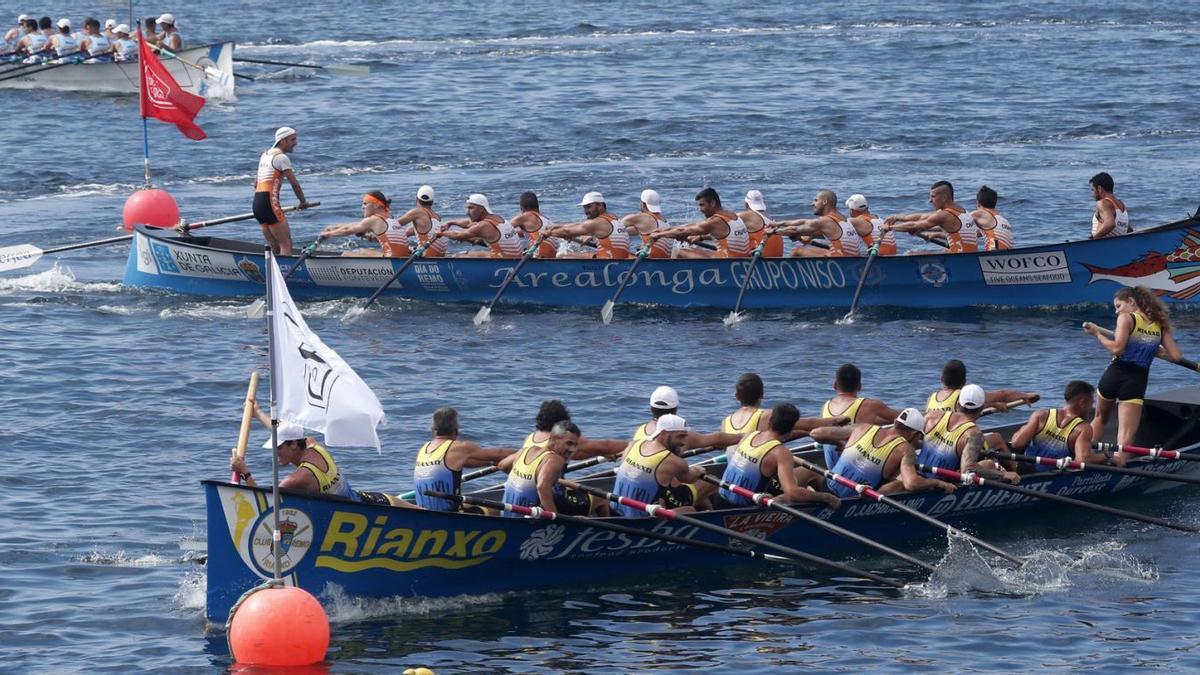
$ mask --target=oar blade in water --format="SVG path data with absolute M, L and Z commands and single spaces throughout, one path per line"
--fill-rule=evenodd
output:
M 26 268 L 37 262 L 43 255 L 43 250 L 30 244 L 0 248 L 0 272 Z
M 610 300 L 605 302 L 602 308 L 601 313 L 602 322 L 606 325 L 610 324 L 613 317 L 614 303 Z
M 474 315 L 473 320 L 475 326 L 480 326 L 490 321 L 491 307 L 485 305 Z
M 258 319 L 264 317 L 265 305 L 265 299 L 259 298 L 254 301 L 246 310 L 246 315 L 248 319 Z
M 369 66 L 346 64 L 328 64 L 323 67 L 330 72 L 342 75 L 356 77 L 366 77 L 370 75 L 371 71 Z
M 731 327 L 742 321 L 743 317 L 742 312 L 731 311 L 723 320 L 725 326 Z
M 349 325 L 359 320 L 366 310 L 361 305 L 355 305 L 347 310 L 341 318 L 341 324 Z

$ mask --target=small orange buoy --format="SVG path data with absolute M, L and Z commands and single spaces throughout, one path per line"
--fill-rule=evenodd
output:
M 313 664 L 324 660 L 330 641 L 330 630 L 327 615 L 318 601 L 307 591 L 294 587 L 276 587 L 255 591 L 237 607 L 229 623 L 229 641 L 235 662 L 247 665 L 278 666 L 300 666 Z
M 122 213 L 124 229 L 132 232 L 134 225 L 141 224 L 162 228 L 168 228 L 176 226 L 180 220 L 180 213 L 178 205 L 172 195 L 164 190 L 158 189 L 142 189 L 134 192 L 125 202 Z

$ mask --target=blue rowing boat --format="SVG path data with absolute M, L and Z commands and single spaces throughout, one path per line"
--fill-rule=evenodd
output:
M 298 585 L 318 595 L 336 586 L 350 596 L 370 598 L 450 597 L 614 580 L 623 575 L 746 563 L 744 558 L 649 538 L 641 538 L 571 523 L 428 511 L 357 503 L 335 498 L 285 492 L 280 496 L 281 574 L 287 584 Z M 206 479 L 207 537 L 207 618 L 222 623 L 241 594 L 273 576 L 270 491 Z M 863 553 L 865 549 L 785 513 L 748 507 L 695 514 L 706 521 L 823 556 Z M 986 487 L 960 487 L 954 494 L 930 493 L 894 495 L 906 505 L 961 527 L 1001 520 L 1007 527 L 1018 521 L 1013 512 L 1043 504 L 1042 499 Z M 941 534 L 886 505 L 856 497 L 844 500 L 840 510 L 810 506 L 811 514 L 883 543 L 902 548 Z M 1067 471 L 1024 476 L 1023 487 L 1098 503 L 1131 498 L 1176 487 L 1178 483 L 1110 473 Z M 1200 443 L 1200 386 L 1168 392 L 1148 399 L 1137 443 L 1180 448 Z M 736 546 L 745 545 L 687 524 L 651 519 L 609 518 L 614 522 L 645 530 Z M 1159 473 L 1200 474 L 1200 462 L 1141 460 L 1129 464 Z M 612 478 L 579 481 L 608 488 Z M 996 429 L 1007 436 L 1020 425 Z M 499 497 L 493 490 L 480 496 Z
M 1108 303 L 1119 286 L 1143 285 L 1172 302 L 1189 302 L 1200 290 L 1200 217 L 1194 217 L 1112 239 L 1075 241 L 990 252 L 951 255 L 944 253 L 881 257 L 870 267 L 860 302 L 864 306 L 948 308 L 972 306 L 1048 306 L 1082 303 Z M 207 296 L 263 296 L 264 257 L 259 244 L 138 227 L 123 276 L 125 285 Z M 743 307 L 793 309 L 849 306 L 867 258 L 764 259 L 753 269 Z M 621 298 L 625 302 L 677 307 L 733 308 L 751 260 L 646 260 L 636 271 Z M 503 298 L 505 303 L 599 307 L 612 297 L 634 261 L 537 259 L 522 268 Z M 444 258 L 419 260 L 410 266 L 388 290 L 387 295 L 436 302 L 484 303 L 491 299 L 518 261 L 509 259 Z M 371 295 L 407 258 L 359 258 L 316 254 L 305 260 L 288 282 L 293 298 L 322 299 Z M 286 268 L 296 261 L 282 255 L 280 265 Z

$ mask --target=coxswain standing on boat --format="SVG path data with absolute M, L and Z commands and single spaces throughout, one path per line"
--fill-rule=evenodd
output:
M 114 29 L 114 33 L 117 37 L 113 45 L 113 51 L 116 62 L 134 62 L 138 61 L 139 55 L 139 50 L 137 41 L 130 37 L 129 28 L 127 24 L 120 24 Z
M 1112 360 L 1101 377 L 1098 385 L 1099 403 L 1092 424 L 1093 438 L 1103 440 L 1105 428 L 1115 403 L 1117 408 L 1118 426 L 1116 442 L 1123 445 L 1133 443 L 1140 423 L 1150 368 L 1155 356 L 1161 353 L 1167 360 L 1178 361 L 1183 355 L 1175 340 L 1166 305 L 1144 286 L 1119 289 L 1114 296 L 1113 304 L 1117 318 L 1114 334 L 1111 339 L 1100 333 L 1097 326 L 1090 322 L 1084 323 L 1084 330 L 1095 337 L 1112 356 Z M 1120 462 L 1125 459 L 1122 452 L 1113 458 Z
M 862 373 L 856 365 L 847 363 L 840 366 L 836 372 L 833 384 L 835 395 L 823 404 L 820 415 L 824 418 L 847 417 L 850 424 L 884 425 L 893 423 L 899 413 L 879 400 L 861 396 L 862 384 Z M 838 448 L 833 444 L 823 444 L 827 467 L 832 467 L 836 463 Z
M 761 253 L 761 257 L 782 257 L 784 248 L 782 235 L 774 234 L 768 234 L 767 228 L 776 221 L 769 217 L 762 192 L 758 190 L 751 190 L 746 193 L 744 202 L 746 209 L 737 213 L 746 226 L 750 241 L 751 252 L 766 238 L 766 242 Z
M 177 52 L 183 48 L 183 42 L 182 37 L 175 25 L 175 19 L 171 13 L 164 13 L 155 20 L 156 26 L 162 30 L 155 40 L 155 44 L 170 51 Z
M 1125 204 L 1115 196 L 1114 191 L 1115 185 L 1112 176 L 1105 171 L 1097 174 L 1090 179 L 1091 194 L 1096 203 L 1095 211 L 1093 215 L 1091 239 L 1097 239 L 1121 236 L 1131 233 L 1128 211 Z
M 943 387 L 928 397 L 925 412 L 955 411 L 959 399 L 960 391 L 967 385 L 967 370 L 965 364 L 956 358 L 946 362 L 942 370 L 940 380 Z M 1040 395 L 1034 392 L 1024 392 L 1008 389 L 989 390 L 985 395 L 985 407 L 992 408 L 999 412 L 1005 412 L 1018 405 L 1035 403 L 1040 399 Z
M 837 210 L 837 196 L 832 190 L 821 190 L 814 196 L 811 207 L 815 218 L 778 221 L 768 231 L 791 237 L 794 240 L 806 238 L 822 237 L 830 242 L 829 250 L 814 246 L 794 246 L 791 256 L 812 257 L 833 257 L 862 256 L 868 254 L 862 238 L 864 234 L 870 234 L 869 226 L 862 232 L 858 231 L 853 223 Z
M 471 251 L 459 253 L 457 257 L 515 258 L 521 256 L 523 249 L 518 233 L 511 223 L 492 211 L 487 196 L 476 193 L 468 196 L 466 207 L 467 218 L 449 220 L 444 223 L 443 238 L 459 241 L 479 241 L 485 244 L 488 250 L 479 252 Z M 453 227 L 460 227 L 463 231 L 452 231 Z
M 499 462 L 500 470 L 509 474 L 504 485 L 503 501 L 508 504 L 531 507 L 538 506 L 548 512 L 582 516 L 591 515 L 589 494 L 574 490 L 573 501 L 567 501 L 565 490 L 558 482 L 563 476 L 567 463 L 575 453 L 581 436 L 578 426 L 567 419 L 556 423 L 550 430 L 546 439 L 536 444 L 527 443 L 523 449 Z M 502 516 L 520 518 L 520 514 L 504 512 Z M 606 509 L 594 515 L 608 516 L 610 512 Z
M 106 62 L 112 60 L 113 45 L 111 40 L 106 35 L 100 31 L 100 24 L 97 19 L 89 17 L 84 23 L 84 36 L 81 40 L 79 48 L 87 53 L 90 58 L 86 61 L 90 63 Z
M 1011 437 L 1010 446 L 1017 452 L 1022 452 L 1026 455 L 1054 458 L 1068 458 L 1087 463 L 1104 463 L 1107 457 L 1102 453 L 1093 453 L 1091 447 L 1093 435 L 1088 419 L 1094 414 L 1095 390 L 1088 382 L 1074 380 L 1067 384 L 1064 391 L 1065 406 L 1058 408 L 1033 411 L 1026 423 Z M 1037 464 L 1033 470 L 1043 472 L 1056 471 L 1055 467 Z M 1114 459 L 1114 464 L 1124 466 L 1124 457 Z
M 678 415 L 679 396 L 674 388 L 663 385 L 656 388 L 650 396 L 649 405 L 650 420 L 635 429 L 631 442 L 637 442 L 657 436 L 656 420 L 666 415 Z M 708 448 L 733 445 L 741 441 L 741 434 L 732 434 L 719 431 L 707 434 L 702 434 L 689 429 L 684 445 L 685 449 Z
M 953 484 L 921 475 L 917 470 L 917 458 L 915 448 L 922 440 L 925 419 L 916 408 L 907 408 L 897 415 L 895 424 L 888 426 L 857 424 L 850 427 L 814 429 L 813 437 L 822 442 L 843 448 L 837 461 L 830 469 L 834 473 L 887 494 L 904 491 L 917 492 L 938 489 L 951 494 L 956 489 Z M 829 478 L 825 486 L 834 494 L 846 498 L 856 496 L 856 491 Z
M 652 242 L 663 239 L 689 240 L 692 244 L 704 239 L 716 240 L 716 251 L 711 251 L 701 248 L 685 248 L 681 247 L 676 250 L 676 256 L 682 258 L 746 258 L 751 254 L 750 237 L 746 225 L 736 213 L 723 208 L 718 194 L 712 187 L 701 189 L 695 199 L 698 208 L 705 219 L 675 227 L 656 231 L 648 235 Z
M 760 376 L 755 373 L 744 373 L 736 380 L 734 394 L 741 406 L 722 421 L 721 432 L 735 435 L 741 438 L 754 431 L 764 431 L 771 428 L 771 410 L 760 407 L 764 398 L 764 384 Z M 844 425 L 849 422 L 849 417 L 842 415 L 837 417 L 798 418 L 794 425 L 792 433 L 785 441 L 806 435 L 812 430 L 819 427 Z M 727 456 L 737 447 L 731 444 L 727 449 Z
M 412 254 L 407 242 L 408 236 L 415 236 L 419 246 L 429 244 L 423 253 L 423 257 L 436 258 L 446 256 L 448 240 L 441 237 L 434 238 L 445 229 L 440 217 L 433 209 L 435 194 L 434 188 L 429 185 L 422 185 L 418 190 L 414 207 L 395 219 L 389 219 L 388 237 L 393 250 L 400 251 L 403 256 Z
M 764 431 L 752 431 L 743 437 L 729 457 L 723 480 L 754 492 L 776 495 L 786 503 L 822 503 L 834 510 L 840 508 L 840 500 L 835 495 L 815 489 L 820 483 L 820 476 L 805 468 L 796 467 L 792 453 L 785 443 L 799 417 L 799 410 L 789 402 L 774 407 L 771 411 L 769 428 Z M 751 504 L 750 500 L 722 487 L 719 493 L 721 500 L 732 506 L 745 506 Z
M 662 213 L 661 198 L 658 192 L 652 189 L 646 189 L 641 192 L 639 211 L 622 217 L 620 221 L 625 227 L 631 243 L 631 250 L 638 251 L 649 244 L 648 257 L 658 259 L 666 259 L 672 256 L 672 246 L 669 240 L 650 240 L 649 235 L 657 231 L 666 229 L 670 226 Z
M 996 433 L 983 434 L 976 422 L 985 407 L 985 393 L 979 385 L 968 384 L 958 393 L 956 410 L 928 412 L 925 417 L 924 440 L 917 459 L 920 464 L 968 473 L 972 472 L 986 479 L 1004 480 L 1016 484 L 1020 479 L 1018 473 L 1001 468 L 995 461 L 981 458 L 986 446 L 1001 449 L 1005 443 Z
M 433 438 L 419 449 L 415 460 L 413 486 L 416 494 L 415 503 L 422 508 L 438 511 L 460 511 L 460 504 L 456 501 L 428 496 L 425 491 L 433 491 L 456 495 L 461 495 L 462 469 L 470 467 L 480 467 L 497 463 L 514 452 L 510 449 L 494 448 L 484 448 L 471 441 L 459 440 L 459 419 L 457 411 L 449 406 L 434 411 L 432 430 Z
M 878 256 L 892 256 L 897 254 L 896 236 L 893 231 L 883 232 L 884 219 L 873 214 L 869 210 L 868 202 L 865 196 L 861 194 L 852 194 L 845 202 L 851 223 L 857 232 L 864 233 L 860 235 L 868 250 L 879 240 Z
M 522 213 L 511 219 L 512 225 L 518 229 L 518 234 L 527 239 L 526 248 L 534 242 L 540 242 L 534 257 L 543 258 L 553 258 L 557 256 L 559 239 L 543 238 L 543 229 L 554 224 L 545 215 L 540 212 L 540 202 L 535 192 L 527 191 L 521 194 L 519 198 L 519 207 Z
M 586 219 L 582 221 L 551 226 L 544 230 L 544 236 L 566 239 L 581 239 L 592 238 L 596 240 L 597 251 L 593 253 L 580 253 L 558 254 L 563 258 L 618 259 L 626 259 L 630 257 L 629 244 L 629 235 L 624 225 L 620 224 L 617 217 L 609 212 L 603 194 L 594 190 L 585 194 L 578 205 L 583 208 Z
M 1012 248 L 1014 239 L 1012 227 L 1007 218 L 996 211 L 998 200 L 998 193 L 993 189 L 985 185 L 980 187 L 977 196 L 977 209 L 970 214 L 978 228 L 980 239 L 983 249 L 988 251 L 1007 250 Z
M 327 239 L 354 236 L 373 239 L 379 243 L 380 249 L 362 249 L 344 252 L 342 256 L 355 257 L 407 257 L 411 252 L 402 237 L 393 243 L 390 234 L 390 201 L 381 191 L 374 190 L 366 193 L 362 199 L 362 208 L 363 218 L 357 222 L 328 226 L 321 231 L 320 238 Z
M 704 510 L 710 508 L 709 498 L 716 492 L 713 486 L 700 480 L 705 473 L 703 468 L 691 466 L 677 454 L 686 447 L 688 431 L 685 420 L 677 415 L 664 415 L 656 420 L 656 433 L 654 437 L 630 443 L 617 470 L 613 490 L 615 494 L 681 511 Z M 643 510 L 616 504 L 616 511 L 627 517 L 642 517 L 647 515 Z
M 299 209 L 308 209 L 309 205 L 294 173 L 289 155 L 297 145 L 297 131 L 289 127 L 280 127 L 274 134 L 275 144 L 260 156 L 256 180 L 252 210 L 262 229 L 263 235 L 275 255 L 292 255 L 292 239 L 286 218 L 281 208 L 279 198 L 283 180 L 287 179 L 299 202 Z
M 895 231 L 913 234 L 922 232 L 945 233 L 947 241 L 947 250 L 952 253 L 976 252 L 978 248 L 978 228 L 971 215 L 954 201 L 954 192 L 952 184 L 947 181 L 938 181 L 931 186 L 929 199 L 934 211 L 890 216 L 885 219 L 884 232 Z
M 47 46 L 48 50 L 53 51 L 58 58 L 55 63 L 66 63 L 62 58 L 69 55 L 73 55 L 80 50 L 79 40 L 72 34 L 70 20 L 66 18 L 60 18 L 57 23 L 58 33 L 51 38 Z
M 294 465 L 297 469 L 279 482 L 280 488 L 341 497 L 357 502 L 386 505 L 396 504 L 396 500 L 382 493 L 355 491 L 339 468 L 329 450 L 312 438 L 307 436 L 302 427 L 281 422 L 275 431 L 279 446 L 275 449 L 280 465 Z M 244 458 L 231 457 L 230 467 L 247 486 L 254 487 L 258 485 L 245 463 Z M 250 399 L 253 411 L 258 420 L 269 430 L 273 427 L 271 418 L 260 409 L 256 400 Z M 262 448 L 272 449 L 272 439 L 268 438 Z

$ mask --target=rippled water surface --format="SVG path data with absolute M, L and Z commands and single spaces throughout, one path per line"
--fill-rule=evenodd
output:
M 483 191 L 508 214 L 522 190 L 536 189 L 551 219 L 573 220 L 581 193 L 599 188 L 616 211 L 634 210 L 642 187 L 658 188 L 670 219 L 689 219 L 695 190 L 711 184 L 731 201 L 749 188 L 763 189 L 774 215 L 803 215 L 816 189 L 865 193 L 882 214 L 920 209 L 933 180 L 952 179 L 966 204 L 981 182 L 996 188 L 1022 242 L 1080 237 L 1090 221 L 1089 176 L 1110 170 L 1137 226 L 1166 222 L 1197 208 L 1196 50 L 1200 8 L 1184 3 L 1046 2 L 1033 7 L 943 3 L 526 3 L 448 2 L 393 9 L 377 2 L 301 3 L 281 22 L 278 7 L 216 0 L 187 6 L 139 5 L 140 14 L 174 11 L 189 40 L 236 39 L 241 57 L 369 64 L 368 79 L 248 66 L 236 101 L 209 104 L 198 119 L 211 138 L 195 144 L 161 123 L 150 123 L 153 172 L 192 220 L 247 211 L 256 159 L 278 125 L 300 130 L 295 162 L 307 194 L 325 206 L 292 219 L 298 241 L 356 214 L 359 193 L 377 188 L 406 202 L 422 182 L 436 185 L 443 213 L 459 213 L 467 193 Z M 249 370 L 265 367 L 264 326 L 243 316 L 246 303 L 139 292 L 120 285 L 125 247 L 90 248 L 0 276 L 0 347 L 4 357 L 0 489 L 0 670 L 27 672 L 174 670 L 211 671 L 231 664 L 223 634 L 203 620 L 205 527 L 199 479 L 223 476 Z M 1196 669 L 1200 642 L 1189 628 L 1200 603 L 1192 575 L 1198 548 L 1194 536 L 1048 507 L 985 536 L 1036 561 L 1020 572 L 992 570 L 964 544 L 933 541 L 917 553 L 941 564 L 929 579 L 871 557 L 853 561 L 911 581 L 899 594 L 801 569 L 738 567 L 688 577 L 647 576 L 638 585 L 606 584 L 446 601 L 359 601 L 329 590 L 323 597 L 334 623 L 330 670 L 387 672 L 422 663 L 442 672 L 634 671 L 643 669 L 909 671 Z M 962 357 L 976 382 L 1035 390 L 1053 402 L 1068 378 L 1097 379 L 1106 357 L 1076 328 L 1081 320 L 1110 320 L 1097 306 L 1047 311 L 871 312 L 851 325 L 835 325 L 837 313 L 757 313 L 733 330 L 722 327 L 719 314 L 619 306 L 615 324 L 604 328 L 594 310 L 496 310 L 492 326 L 476 330 L 469 309 L 390 301 L 350 327 L 339 324 L 348 300 L 304 305 L 312 326 L 372 384 L 390 416 L 382 452 L 345 448 L 337 455 L 358 486 L 401 492 L 434 407 L 456 405 L 469 437 L 509 445 L 527 434 L 538 400 L 561 396 L 589 436 L 627 436 L 641 420 L 647 394 L 660 383 L 675 385 L 690 423 L 708 430 L 733 408 L 732 383 L 746 369 L 764 373 L 770 403 L 789 399 L 811 414 L 828 395 L 834 367 L 849 359 L 863 367 L 868 393 L 900 406 L 925 400 L 946 357 Z M 141 182 L 141 127 L 132 98 L 0 90 L 0 247 L 30 242 L 44 248 L 110 236 L 126 195 Z M 1138 507 L 1200 525 L 1194 490 L 1178 489 Z M 1193 384 L 1195 375 L 1159 364 L 1152 373 L 1152 390 Z M 1177 317 L 1184 350 L 1196 354 L 1197 314 Z M 112 7 L 49 2 L 48 14 L 113 13 Z M 219 233 L 254 237 L 256 228 L 241 223 Z

